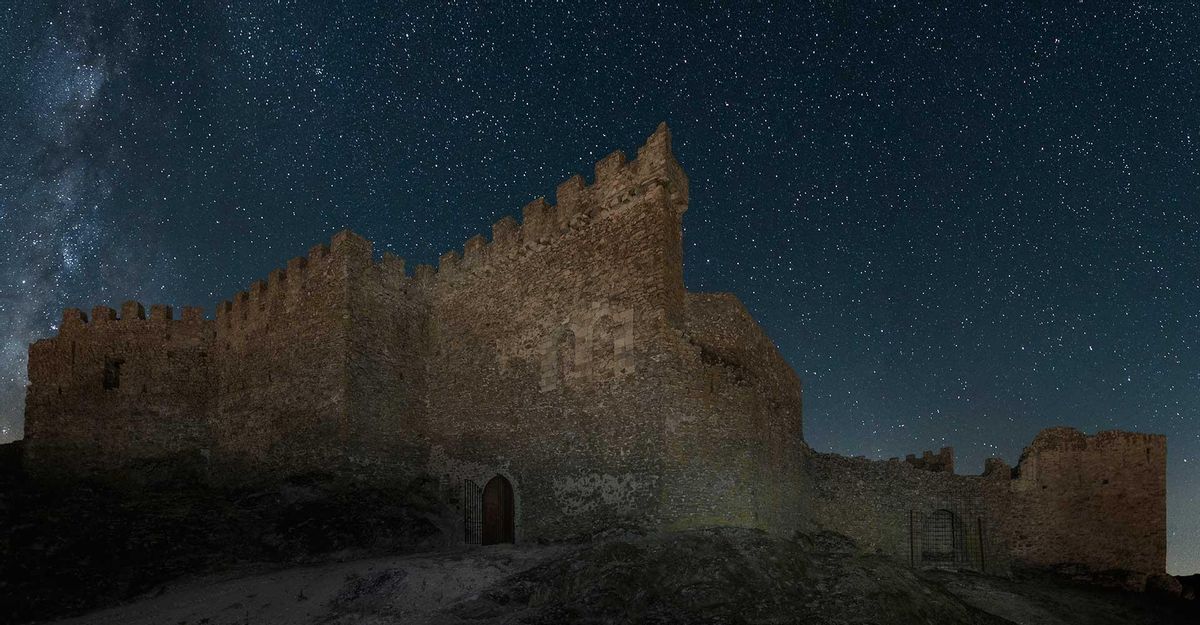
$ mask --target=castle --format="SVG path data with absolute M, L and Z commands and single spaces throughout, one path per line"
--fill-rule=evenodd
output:
M 994 458 L 978 476 L 956 475 L 951 450 L 883 462 L 816 453 L 803 441 L 802 382 L 735 296 L 725 293 L 689 293 L 683 286 L 681 224 L 688 202 L 688 179 L 673 155 L 669 130 L 661 124 L 629 162 L 619 150 L 597 162 L 591 185 L 578 175 L 557 186 L 554 206 L 539 198 L 524 207 L 521 222 L 507 216 L 432 266 L 407 271 L 404 260 L 388 254 L 376 259 L 370 242 L 346 230 L 219 305 L 214 320 L 190 307 L 176 319 L 170 307 L 127 302 L 120 309 L 66 310 L 57 335 L 30 346 L 24 463 L 31 474 L 47 477 L 101 475 L 165 457 L 197 463 L 214 483 L 325 470 L 369 480 L 435 479 L 466 544 L 570 539 L 618 527 L 677 529 L 722 525 L 755 527 L 782 534 L 824 526 L 855 538 L 862 548 L 909 560 L 915 565 L 1000 570 L 1013 563 L 1161 572 L 1165 563 L 1165 438 L 1117 431 L 1088 436 L 1062 427 L 1041 432 L 1014 469 Z

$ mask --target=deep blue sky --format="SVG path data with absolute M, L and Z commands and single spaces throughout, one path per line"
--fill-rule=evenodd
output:
M 958 2 L 797 6 L 538 4 L 494 9 L 456 3 L 402 8 L 390 0 L 373 3 L 243 2 L 80 2 L 0 7 L 0 386 L 0 428 L 20 437 L 26 345 L 51 331 L 63 306 L 114 305 L 127 298 L 208 308 L 346 225 L 414 262 L 429 262 L 496 221 L 617 147 L 632 151 L 661 119 L 673 127 L 677 155 L 691 177 L 692 205 L 684 220 L 688 287 L 737 292 L 805 379 L 806 437 L 816 449 L 884 458 L 953 444 L 962 472 L 979 472 L 987 455 L 1015 459 L 1040 428 L 1064 423 L 1092 432 L 1115 427 L 1169 435 L 1170 568 L 1179 574 L 1200 571 L 1200 101 L 1200 11 L 1190 3 L 1072 3 L 1041 11 L 1019 3 L 970 8 Z

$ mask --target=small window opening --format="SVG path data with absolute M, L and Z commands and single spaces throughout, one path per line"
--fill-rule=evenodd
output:
M 105 363 L 103 381 L 103 388 L 106 390 L 116 389 L 120 387 L 120 379 L 121 367 L 124 362 L 124 359 L 114 358 L 106 358 Z

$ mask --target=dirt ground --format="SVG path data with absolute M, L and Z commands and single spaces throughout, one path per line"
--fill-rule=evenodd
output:
M 505 623 L 964 623 L 1034 625 L 1200 623 L 1196 603 L 1085 586 L 1048 573 L 1027 573 L 1007 578 L 937 571 L 919 572 L 883 557 L 857 553 L 852 546 L 837 540 L 805 538 L 782 540 L 747 530 L 723 529 L 648 536 L 622 536 L 582 545 L 536 546 L 499 546 L 360 560 L 267 571 L 250 570 L 172 581 L 131 602 L 58 623 L 109 625 L 335 624 L 339 625 Z

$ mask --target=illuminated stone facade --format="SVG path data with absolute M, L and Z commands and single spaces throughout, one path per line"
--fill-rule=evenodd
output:
M 1011 556 L 1037 565 L 1071 561 L 1160 572 L 1163 566 L 1165 446 L 1161 438 L 1122 435 L 1040 437 L 1016 476 L 996 462 L 985 476 L 955 476 L 952 450 L 885 464 L 813 453 L 802 440 L 801 381 L 734 295 L 687 293 L 683 285 L 682 218 L 688 204 L 688 179 L 674 157 L 669 130 L 662 124 L 629 161 L 618 151 L 597 162 L 590 186 L 578 175 L 558 185 L 554 206 L 539 198 L 523 208 L 521 222 L 508 216 L 432 266 L 407 271 L 403 260 L 387 254 L 376 259 L 370 242 L 346 230 L 218 306 L 214 320 L 188 307 L 177 320 L 169 307 L 125 303 L 121 309 L 66 310 L 58 335 L 31 346 L 26 423 L 26 467 L 40 477 L 111 475 L 164 460 L 192 467 L 216 484 L 320 471 L 373 480 L 436 479 L 468 542 L 481 541 L 485 485 L 500 475 L 513 521 L 500 532 L 521 541 L 581 537 L 624 525 L 658 530 L 733 524 L 787 534 L 821 525 L 851 535 L 865 547 L 919 560 L 918 549 L 940 559 L 941 540 L 915 524 L 943 523 L 951 534 L 950 553 L 994 569 Z

